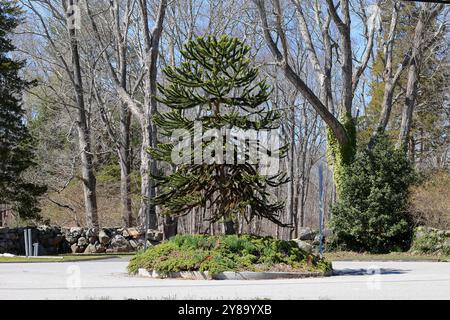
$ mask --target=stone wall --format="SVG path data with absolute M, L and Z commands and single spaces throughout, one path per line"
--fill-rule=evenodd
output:
M 56 226 L 39 226 L 37 227 L 29 227 L 32 231 L 32 243 L 39 243 L 39 255 L 48 255 L 68 253 L 83 253 L 90 254 L 101 253 L 134 252 L 144 247 L 145 237 L 144 233 L 135 228 L 82 228 L 78 227 L 68 228 L 63 228 Z M 9 253 L 17 255 L 25 255 L 24 238 L 24 228 L 11 228 L 5 227 L 0 229 L 0 254 L 5 253 Z M 162 239 L 162 232 L 149 230 L 147 243 L 149 246 L 159 243 Z

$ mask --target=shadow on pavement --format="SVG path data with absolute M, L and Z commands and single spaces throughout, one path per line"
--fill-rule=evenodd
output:
M 362 276 L 365 275 L 376 275 L 403 274 L 412 271 L 410 270 L 399 269 L 385 268 L 379 268 L 375 266 L 371 267 L 365 268 L 360 268 L 356 269 L 350 268 L 343 269 L 333 270 L 333 276 L 348 275 Z

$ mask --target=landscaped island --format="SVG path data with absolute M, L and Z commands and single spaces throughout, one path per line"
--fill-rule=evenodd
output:
M 129 273 L 137 274 L 139 269 L 143 268 L 149 271 L 155 271 L 164 276 L 173 272 L 188 271 L 208 271 L 209 275 L 212 275 L 227 271 L 240 272 L 244 271 L 261 272 L 288 272 L 311 273 L 320 273 L 324 275 L 331 271 L 331 263 L 314 255 L 302 251 L 294 241 L 279 240 L 269 237 L 262 237 L 247 235 L 210 236 L 204 235 L 177 235 L 169 240 L 136 255 L 130 262 L 128 268 Z

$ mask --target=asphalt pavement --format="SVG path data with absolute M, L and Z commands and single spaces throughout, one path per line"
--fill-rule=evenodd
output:
M 370 262 L 342 261 L 332 262 L 336 275 L 329 277 L 286 280 L 260 280 L 250 281 L 246 280 L 232 281 L 228 280 L 202 281 L 167 279 L 168 280 L 141 278 L 126 274 L 127 261 L 120 259 L 112 260 L 90 261 L 71 263 L 16 263 L 0 264 L 0 299 L 170 299 L 450 299 L 450 263 L 442 262 Z

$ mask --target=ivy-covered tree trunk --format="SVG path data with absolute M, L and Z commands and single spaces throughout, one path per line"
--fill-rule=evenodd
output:
M 328 163 L 333 167 L 333 176 L 338 198 L 342 190 L 342 184 L 346 174 L 346 166 L 350 165 L 355 157 L 357 140 L 356 133 L 356 126 L 355 121 L 350 114 L 346 114 L 341 120 L 345 129 L 348 138 L 346 143 L 339 143 L 333 131 L 328 127 L 326 128 L 327 138 L 327 157 Z
M 355 155 L 356 139 L 356 129 L 355 122 L 352 116 L 352 101 L 360 78 L 367 67 L 374 41 L 373 40 L 375 28 L 368 29 L 368 40 L 360 64 L 357 68 L 353 69 L 353 53 L 351 38 L 350 0 L 342 0 L 337 8 L 332 0 L 326 0 L 330 20 L 323 22 L 321 30 L 325 49 L 325 60 L 323 68 L 318 60 L 319 55 L 311 39 L 311 33 L 307 24 L 300 2 L 296 2 L 296 11 L 301 35 L 310 54 L 310 59 L 322 90 L 320 97 L 316 95 L 313 89 L 307 84 L 290 64 L 289 50 L 282 20 L 283 15 L 282 8 L 279 0 L 274 0 L 275 22 L 275 29 L 280 39 L 282 50 L 272 35 L 273 26 L 269 26 L 265 1 L 261 0 L 254 0 L 259 12 L 265 40 L 273 56 L 277 61 L 286 78 L 291 82 L 303 97 L 317 112 L 327 126 L 327 143 L 328 161 L 333 167 L 337 193 L 341 190 L 340 185 L 345 174 L 345 166 L 351 163 Z M 340 93 L 340 117 L 335 115 L 331 88 L 332 52 L 332 43 L 330 33 L 330 23 L 331 19 L 337 27 L 340 36 L 342 89 Z

